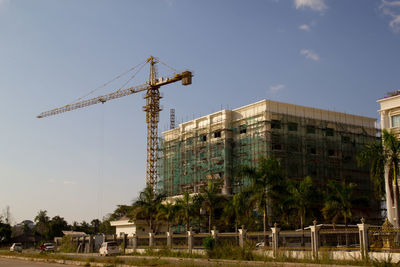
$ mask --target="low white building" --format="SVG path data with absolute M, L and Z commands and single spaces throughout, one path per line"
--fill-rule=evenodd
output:
M 144 220 L 133 221 L 126 217 L 123 217 L 118 220 L 110 222 L 110 225 L 115 227 L 116 229 L 116 235 L 119 236 L 123 236 L 121 235 L 126 234 L 129 236 L 133 236 L 134 234 L 139 235 L 144 235 L 149 233 L 149 228 L 147 224 Z M 158 227 L 158 232 L 166 231 L 166 227 L 160 226 L 162 227 Z

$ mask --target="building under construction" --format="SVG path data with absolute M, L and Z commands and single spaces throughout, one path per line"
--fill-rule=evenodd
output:
M 280 160 L 286 176 L 291 179 L 302 179 L 307 175 L 311 176 L 316 183 L 323 184 L 332 179 L 353 182 L 358 185 L 357 189 L 367 196 L 371 196 L 373 188 L 369 180 L 369 173 L 367 168 L 357 167 L 356 156 L 362 147 L 366 144 L 377 140 L 377 129 L 374 125 L 377 119 L 314 108 L 267 100 L 263 100 L 258 102 L 232 110 L 224 110 L 180 124 L 178 128 L 172 129 L 164 132 L 160 145 L 160 158 L 158 163 L 160 180 L 157 187 L 169 196 L 181 194 L 186 191 L 191 192 L 199 192 L 207 183 L 208 179 L 219 179 L 223 181 L 222 193 L 228 194 L 237 192 L 240 185 L 233 182 L 236 168 L 242 165 L 257 166 L 259 157 L 273 154 Z

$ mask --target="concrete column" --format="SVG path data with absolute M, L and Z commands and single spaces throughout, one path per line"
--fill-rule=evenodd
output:
M 91 253 L 93 253 L 94 249 L 94 244 L 93 240 L 94 242 L 94 237 L 93 235 L 89 235 L 89 242 L 88 246 L 89 248 L 88 252 Z
M 170 231 L 168 232 L 166 232 L 167 238 L 167 247 L 171 248 L 172 246 L 172 232 Z
M 151 230 L 149 233 L 149 247 L 153 247 L 154 243 L 154 234 Z
M 360 249 L 360 252 L 363 259 L 369 258 L 368 257 L 368 250 L 369 246 L 368 241 L 368 231 L 369 225 L 367 224 L 365 224 L 365 220 L 363 217 L 361 220 L 361 224 L 357 224 L 357 225 L 359 229 Z
M 133 234 L 132 241 L 132 245 L 134 250 L 136 250 L 138 243 L 138 239 L 136 234 L 137 233 Z
M 189 231 L 187 231 L 187 236 L 188 248 L 188 252 L 191 253 L 192 253 L 193 245 L 194 241 L 193 236 L 193 232 L 191 227 Z
M 241 229 L 238 229 L 239 233 L 239 244 L 241 248 L 244 248 L 245 241 L 246 235 L 246 229 L 245 231 L 243 224 Z
M 275 222 L 274 227 L 271 228 L 272 234 L 272 241 L 273 257 L 276 258 L 278 253 L 279 243 L 279 236 L 280 228 L 277 227 L 277 222 L 276 224 Z M 264 240 L 266 246 L 266 244 L 267 240 Z
M 81 251 L 79 252 L 84 253 L 86 252 L 86 246 L 87 248 L 86 243 L 86 238 L 84 235 L 82 239 L 82 244 Z
M 319 231 L 321 227 L 322 226 L 317 226 L 317 222 L 315 219 L 312 226 L 310 226 L 311 234 L 311 241 L 312 255 L 313 259 L 318 259 L 318 253 L 320 244 L 319 239 Z

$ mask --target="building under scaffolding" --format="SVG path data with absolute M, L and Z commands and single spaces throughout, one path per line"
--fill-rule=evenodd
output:
M 359 192 L 371 197 L 373 188 L 369 180 L 369 173 L 367 168 L 357 167 L 356 156 L 362 147 L 366 144 L 377 140 L 377 130 L 375 126 L 376 119 L 360 116 L 302 106 L 267 100 L 263 100 L 252 104 L 232 110 L 224 110 L 180 124 L 178 128 L 172 129 L 163 133 L 163 138 L 160 143 L 160 158 L 158 163 L 160 179 L 157 187 L 169 196 L 181 194 L 186 191 L 191 192 L 199 192 L 207 183 L 208 179 L 221 179 L 223 183 L 222 192 L 228 194 L 238 192 L 240 184 L 233 183 L 236 167 L 242 165 L 256 166 L 260 156 L 266 156 L 273 154 L 280 160 L 286 176 L 291 179 L 301 180 L 308 175 L 312 177 L 314 182 L 322 185 L 331 179 L 357 183 Z

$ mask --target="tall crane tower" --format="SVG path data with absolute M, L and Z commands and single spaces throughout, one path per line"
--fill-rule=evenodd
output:
M 172 83 L 179 81 L 182 81 L 182 85 L 190 85 L 192 82 L 192 72 L 188 71 L 177 73 L 174 76 L 165 78 L 158 78 L 156 64 L 160 62 L 157 58 L 150 56 L 146 61 L 150 66 L 149 80 L 147 83 L 137 86 L 130 87 L 126 89 L 119 89 L 111 93 L 93 98 L 80 101 L 67 105 L 43 112 L 36 117 L 38 118 L 42 118 L 81 108 L 119 98 L 139 92 L 146 91 L 144 98 L 146 99 L 146 104 L 142 110 L 146 112 L 147 134 L 147 153 L 146 176 L 146 184 L 152 187 L 154 191 L 157 189 L 157 167 L 158 133 L 158 127 L 160 108 L 160 100 L 162 97 L 159 91 L 160 87 Z

